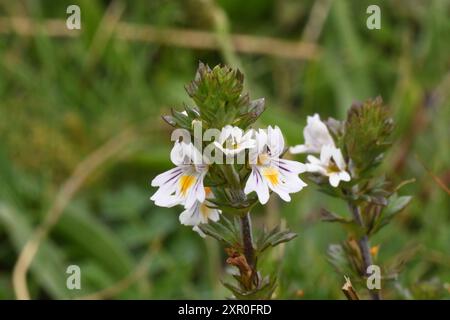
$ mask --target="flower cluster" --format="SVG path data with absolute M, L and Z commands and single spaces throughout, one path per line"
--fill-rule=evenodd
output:
M 276 193 L 285 201 L 291 201 L 290 194 L 298 192 L 304 188 L 307 184 L 299 178 L 299 174 L 306 172 L 327 177 L 331 186 L 338 187 L 341 181 L 350 182 L 351 177 L 347 170 L 347 165 L 340 149 L 336 147 L 334 140 L 325 123 L 321 121 L 319 115 L 307 116 L 307 124 L 304 129 L 304 144 L 289 148 L 291 154 L 307 153 L 308 163 L 304 164 L 296 161 L 282 159 L 285 149 L 285 142 L 281 131 L 277 126 L 273 127 L 269 126 L 266 130 L 260 129 L 250 129 L 246 131 L 237 126 L 227 125 L 220 130 L 220 134 L 213 144 L 216 152 L 220 153 L 229 159 L 235 160 L 235 157 L 243 153 L 248 155 L 245 165 L 250 168 L 243 192 L 247 195 L 255 192 L 260 203 L 265 205 L 269 199 L 270 191 Z M 204 180 L 207 176 L 209 167 L 213 163 L 211 159 L 204 155 L 190 142 L 176 141 L 171 153 L 171 160 L 176 167 L 157 176 L 152 182 L 152 186 L 160 188 L 151 198 L 157 206 L 170 207 L 177 205 L 183 205 L 185 209 L 180 216 L 180 222 L 184 225 L 193 226 L 193 229 L 203 235 L 198 226 L 209 221 L 219 221 L 221 210 L 212 202 L 215 198 L 213 188 L 204 185 Z M 198 124 L 194 119 L 193 126 Z M 199 162 L 193 161 L 200 158 Z
M 244 299 L 270 299 L 276 287 L 276 279 L 271 276 L 263 276 L 257 266 L 260 255 L 267 249 L 289 241 L 296 237 L 296 233 L 277 226 L 269 230 L 265 228 L 252 229 L 251 211 L 256 203 L 266 204 L 272 192 L 277 194 L 285 201 L 291 201 L 291 194 L 298 192 L 307 185 L 298 176 L 307 170 L 309 165 L 282 158 L 286 151 L 284 138 L 280 128 L 270 126 L 265 129 L 255 128 L 254 124 L 265 109 L 265 99 L 250 100 L 249 95 L 243 92 L 243 74 L 226 66 L 217 66 L 212 69 L 200 62 L 195 78 L 185 89 L 195 104 L 194 106 L 184 105 L 184 110 L 179 111 L 172 109 L 171 115 L 167 115 L 162 118 L 175 129 L 172 133 L 172 141 L 175 141 L 170 157 L 175 167 L 155 177 L 151 184 L 158 189 L 151 198 L 157 206 L 170 207 L 182 205 L 184 210 L 179 217 L 181 224 L 190 226 L 203 237 L 209 235 L 224 244 L 228 258 L 225 263 L 237 268 L 238 273 L 233 275 L 233 279 L 237 281 L 237 285 L 224 282 L 224 286 L 230 290 L 235 298 Z
M 382 99 L 380 97 L 351 105 L 345 120 L 341 121 L 331 118 L 323 123 L 317 114 L 307 119 L 307 125 L 304 130 L 305 144 L 290 148 L 291 153 L 306 153 L 308 163 L 306 164 L 307 178 L 319 185 L 322 192 L 340 199 L 347 203 L 350 218 L 322 208 L 322 220 L 329 222 L 335 222 L 341 224 L 347 233 L 347 238 L 340 244 L 331 244 L 328 253 L 331 264 L 342 274 L 358 279 L 360 284 L 373 279 L 377 279 L 373 284 L 367 287 L 367 294 L 373 299 L 381 299 L 381 277 L 371 277 L 373 270 L 383 270 L 383 279 L 393 279 L 399 271 L 387 265 L 378 267 L 377 258 L 378 246 L 371 246 L 370 241 L 372 236 L 389 223 L 393 216 L 405 208 L 412 198 L 408 196 L 399 196 L 396 191 L 409 181 L 404 181 L 396 187 L 385 176 L 375 171 L 392 142 L 393 122 L 387 109 L 383 104 Z M 405 255 L 399 254 L 398 259 L 403 261 Z
M 238 299 L 269 299 L 275 289 L 275 278 L 261 275 L 257 267 L 258 257 L 266 249 L 291 240 L 297 235 L 293 232 L 276 227 L 271 230 L 260 228 L 255 232 L 256 242 L 251 225 L 251 210 L 256 203 L 266 204 L 272 192 L 277 194 L 283 201 L 291 201 L 291 195 L 302 190 L 307 185 L 298 175 L 303 174 L 309 180 L 319 185 L 321 191 L 347 202 L 352 219 L 323 209 L 325 221 L 342 223 L 348 231 L 348 237 L 343 245 L 333 245 L 330 254 L 330 261 L 337 269 L 349 271 L 362 280 L 366 278 L 373 262 L 369 238 L 384 226 L 409 203 L 411 197 L 399 197 L 396 192 L 399 187 L 391 189 L 384 176 L 377 176 L 374 170 L 380 163 L 389 145 L 394 124 L 380 98 L 351 106 L 346 120 L 340 121 L 330 118 L 324 123 L 317 114 L 307 117 L 307 124 L 303 131 L 304 143 L 288 149 L 293 154 L 306 154 L 306 163 L 283 159 L 286 149 L 283 134 L 277 126 L 257 129 L 252 126 L 265 109 L 264 99 L 250 100 L 249 95 L 243 92 L 243 75 L 238 71 L 227 67 L 217 66 L 212 69 L 201 63 L 194 81 L 185 88 L 194 102 L 194 106 L 185 105 L 182 111 L 172 110 L 172 115 L 164 116 L 164 120 L 176 129 L 172 134 L 174 145 L 170 154 L 170 158 L 175 167 L 155 177 L 151 184 L 158 189 L 151 198 L 157 206 L 168 207 L 182 205 L 184 210 L 179 217 L 180 223 L 191 227 L 202 236 L 211 236 L 226 245 L 227 263 L 237 268 L 239 273 L 233 275 L 238 284 L 223 283 Z M 380 299 L 379 289 L 368 291 L 372 298 Z
M 269 200 L 270 191 L 277 193 L 284 201 L 291 201 L 290 194 L 301 191 L 306 184 L 299 178 L 299 174 L 306 171 L 306 166 L 299 162 L 280 158 L 284 152 L 284 138 L 279 128 L 269 126 L 266 131 L 262 129 L 256 130 L 251 129 L 245 132 L 239 127 L 228 125 L 222 129 L 219 137 L 214 143 L 217 152 L 221 152 L 229 158 L 247 152 L 248 156 L 245 165 L 250 168 L 244 189 L 245 196 L 255 192 L 260 203 L 265 204 Z M 183 225 L 193 226 L 193 229 L 203 235 L 198 225 L 206 223 L 210 220 L 219 221 L 221 211 L 214 203 L 214 186 L 205 186 L 204 182 L 212 165 L 218 165 L 213 163 L 190 142 L 176 141 L 172 150 L 170 158 L 175 167 L 155 177 L 152 182 L 152 186 L 159 188 L 151 198 L 157 206 L 172 207 L 176 205 L 183 205 L 185 209 L 178 218 Z
M 307 124 L 303 131 L 305 142 L 304 144 L 295 146 L 290 148 L 290 152 L 294 154 L 305 153 L 320 154 L 319 158 L 312 155 L 308 155 L 307 160 L 306 171 L 319 174 L 328 177 L 330 185 L 337 188 L 341 180 L 347 182 L 351 180 L 350 174 L 347 171 L 347 166 L 343 156 L 341 150 L 335 146 L 335 143 L 325 123 L 321 122 L 319 115 L 315 113 L 315 115 L 307 117 Z

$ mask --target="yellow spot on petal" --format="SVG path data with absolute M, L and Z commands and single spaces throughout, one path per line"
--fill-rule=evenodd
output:
M 268 168 L 263 168 L 263 176 L 274 186 L 278 185 L 279 183 L 279 174 L 278 170 L 272 167 L 266 167 Z
M 184 197 L 185 196 L 188 190 L 194 185 L 196 178 L 195 176 L 188 175 L 184 175 L 180 178 L 179 182 L 181 189 L 181 193 Z
M 334 161 L 332 160 L 331 160 L 327 168 L 327 173 L 329 174 L 333 173 L 337 173 L 341 171 Z
M 210 215 L 211 209 L 204 203 L 200 205 L 200 212 L 205 219 L 208 219 L 209 217 L 209 213 Z
M 268 163 L 270 160 L 270 158 L 268 154 L 266 153 L 260 153 L 262 154 L 258 155 L 257 161 L 257 165 L 261 166 L 264 165 L 268 164 Z

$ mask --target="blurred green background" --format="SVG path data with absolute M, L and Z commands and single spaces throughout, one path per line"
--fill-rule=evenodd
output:
M 289 145 L 301 143 L 306 116 L 317 112 L 324 118 L 331 116 L 342 119 L 352 102 L 380 95 L 389 106 L 397 123 L 396 142 L 387 156 L 383 169 L 394 182 L 415 178 L 416 182 L 403 188 L 401 193 L 414 195 L 411 205 L 371 242 L 381 246 L 377 261 L 386 262 L 410 244 L 421 244 L 420 251 L 385 291 L 386 298 L 450 298 L 450 197 L 439 184 L 450 185 L 449 123 L 450 117 L 450 0 L 375 1 L 220 0 L 80 1 L 0 1 L 0 299 L 15 298 L 12 276 L 15 263 L 24 245 L 49 213 L 61 211 L 57 220 L 50 222 L 49 234 L 43 241 L 26 277 L 31 298 L 74 298 L 94 294 L 91 298 L 159 299 L 163 298 L 218 299 L 229 295 L 219 282 L 228 278 L 223 249 L 212 239 L 203 240 L 189 228 L 178 223 L 179 208 L 167 209 L 153 206 L 149 198 L 154 191 L 149 182 L 157 174 L 169 168 L 170 127 L 161 120 L 161 115 L 189 100 L 183 86 L 192 80 L 199 60 L 212 65 L 224 63 L 242 68 L 252 98 L 265 97 L 268 107 L 259 124 L 281 126 Z M 340 226 L 319 221 L 319 208 L 324 207 L 346 214 L 345 204 L 321 194 L 311 186 L 295 196 L 290 204 L 274 196 L 268 206 L 255 209 L 255 227 L 282 223 L 298 233 L 298 238 L 268 254 L 262 263 L 266 272 L 276 272 L 280 283 L 275 297 L 287 299 L 342 299 L 343 276 L 335 273 L 326 256 L 327 246 L 345 238 Z M 278 46 L 263 44 L 264 52 L 252 52 L 251 40 L 269 37 L 289 42 L 299 55 L 295 58 L 282 57 Z M 126 34 L 119 22 L 155 27 L 156 35 L 149 40 L 131 41 L 136 32 Z M 66 7 L 77 3 L 81 9 L 82 28 L 79 33 L 65 29 Z M 82 274 L 82 290 L 67 290 L 66 285 L 66 267 L 72 264 L 80 265 Z M 368 30 L 366 9 L 372 3 L 381 7 L 382 30 Z M 176 32 L 189 29 L 207 31 L 214 41 L 211 49 L 201 48 L 211 40 Z M 237 45 L 242 52 L 234 52 L 233 34 L 250 35 L 251 39 Z M 170 39 L 166 36 L 158 37 L 158 30 L 176 28 Z M 302 49 L 300 42 L 310 43 L 313 50 Z M 26 27 L 30 20 L 38 25 Z

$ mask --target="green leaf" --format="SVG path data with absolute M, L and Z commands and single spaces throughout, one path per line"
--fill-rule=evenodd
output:
M 221 220 L 217 222 L 210 221 L 208 224 L 201 224 L 199 227 L 205 234 L 210 236 L 223 243 L 227 246 L 232 247 L 236 249 L 240 249 L 240 233 L 239 224 L 233 223 L 222 214 Z M 234 219 L 237 220 L 237 218 Z
M 394 216 L 400 212 L 411 202 L 412 198 L 411 196 L 402 196 L 398 197 L 397 194 L 393 194 L 389 199 L 388 205 L 384 208 L 383 208 L 381 213 L 377 221 L 376 221 L 372 230 L 372 234 L 378 231 L 385 226 L 392 220 Z
M 87 256 L 94 260 L 117 279 L 127 276 L 131 272 L 134 262 L 132 257 L 124 246 L 122 241 L 108 228 L 91 215 L 85 212 L 83 208 L 71 206 L 63 214 L 59 222 L 55 227 L 55 231 L 62 235 L 68 240 L 76 244 L 78 249 L 82 252 L 84 256 Z
M 398 197 L 394 195 L 389 199 L 389 203 L 385 210 L 385 215 L 391 216 L 401 211 L 409 204 L 412 199 L 412 196 L 402 196 Z
M 246 128 L 256 121 L 265 110 L 265 100 L 266 99 L 262 98 L 260 99 L 254 100 L 250 102 L 249 111 L 241 115 L 235 120 L 234 125 L 238 126 L 242 128 Z
M 46 239 L 41 245 L 35 257 L 30 266 L 30 270 L 33 277 L 46 292 L 51 297 L 57 299 L 67 299 L 74 297 L 74 292 L 66 288 L 66 268 L 71 263 L 66 263 L 61 252 L 59 252 L 52 240 Z M 24 215 L 18 211 L 4 203 L 0 203 L 0 223 L 4 228 L 7 233 L 17 252 L 21 250 L 33 232 L 31 225 Z
M 342 245 L 340 244 L 331 244 L 328 246 L 327 255 L 327 259 L 329 263 L 333 266 L 338 273 L 343 274 L 355 274 L 355 272 L 351 267 L 348 261 L 346 253 Z
M 396 278 L 399 273 L 404 269 L 405 265 L 411 261 L 418 253 L 422 249 L 421 245 L 413 243 L 408 245 L 407 247 L 397 254 L 387 263 L 386 268 L 386 273 L 388 277 Z
M 321 220 L 325 222 L 336 222 L 348 224 L 348 223 L 352 223 L 354 221 L 351 219 L 345 218 L 335 213 L 322 208 L 321 211 Z
M 193 119 L 192 119 L 187 115 L 182 112 L 176 111 L 173 107 L 171 110 L 172 116 L 164 116 L 163 119 L 168 123 L 171 125 L 186 129 L 186 130 L 190 130 Z
M 282 243 L 287 242 L 297 237 L 297 234 L 288 230 L 284 230 L 280 231 L 280 227 L 278 226 L 267 232 L 267 229 L 263 229 L 256 243 L 256 250 L 257 254 L 264 252 L 267 248 L 276 246 Z
M 246 291 L 231 284 L 223 282 L 223 285 L 232 292 L 235 297 L 240 300 L 267 300 L 271 298 L 274 291 L 276 287 L 276 277 L 266 277 L 260 281 L 259 286 L 254 289 L 250 291 Z

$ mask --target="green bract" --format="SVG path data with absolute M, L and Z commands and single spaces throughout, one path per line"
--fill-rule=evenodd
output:
M 383 154 L 391 144 L 391 137 L 393 130 L 393 122 L 387 110 L 383 105 L 381 97 L 368 100 L 361 104 L 356 104 L 352 105 L 348 113 L 345 125 L 344 144 L 347 155 L 351 159 L 353 173 L 358 176 L 364 174 L 368 169 L 372 169 L 378 165 L 381 161 Z
M 207 65 L 200 62 L 195 78 L 190 84 L 186 86 L 186 91 L 195 103 L 194 107 L 184 106 L 184 113 L 172 110 L 172 116 L 165 116 L 164 119 L 172 126 L 190 129 L 194 120 L 201 120 L 204 128 L 221 128 L 227 125 L 233 125 L 245 129 L 254 122 L 262 113 L 265 109 L 264 103 L 264 99 L 259 99 L 251 101 L 248 94 L 243 92 L 244 86 L 244 76 L 238 69 L 234 70 L 227 66 L 216 66 L 212 69 Z

